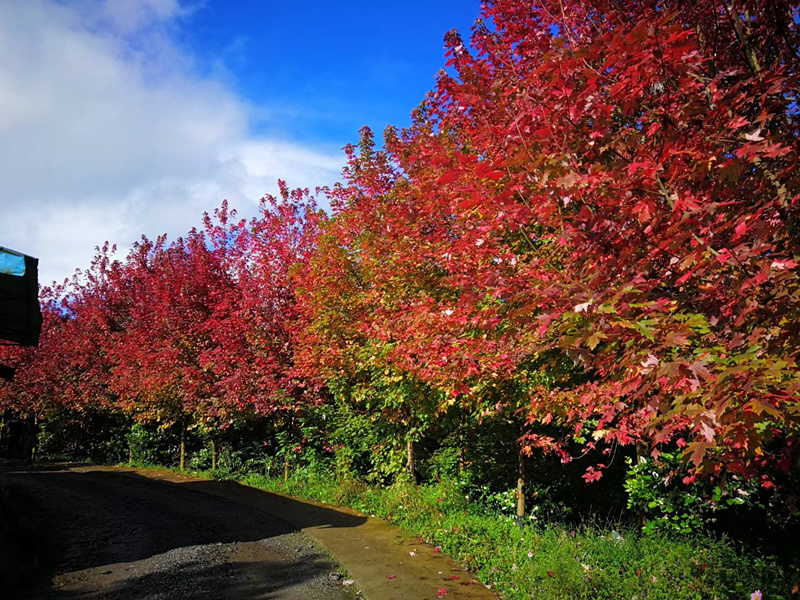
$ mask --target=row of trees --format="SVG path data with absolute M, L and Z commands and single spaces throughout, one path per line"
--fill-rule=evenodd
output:
M 63 409 L 79 413 L 119 411 L 143 423 L 157 423 L 166 429 L 176 425 L 213 431 L 228 424 L 237 414 L 270 414 L 279 409 L 304 402 L 305 389 L 292 370 L 292 343 L 289 325 L 295 321 L 294 293 L 289 282 L 289 268 L 311 249 L 313 205 L 302 205 L 299 196 L 288 193 L 280 200 L 263 199 L 260 216 L 249 221 L 240 220 L 223 204 L 213 219 L 206 215 L 203 227 L 168 245 L 164 237 L 152 241 L 143 237 L 124 261 L 114 260 L 114 247 L 100 248 L 90 268 L 63 285 L 42 290 L 44 329 L 38 349 L 7 350 L 18 369 L 16 382 L 0 391 L 7 407 L 32 410 L 39 415 Z
M 105 246 L 89 270 L 65 285 L 43 290 L 45 329 L 38 350 L 3 351 L 19 370 L 16 383 L 0 387 L 0 403 L 44 415 L 60 409 L 116 411 L 144 421 L 214 432 L 259 415 L 301 445 L 316 436 L 332 453 L 349 445 L 340 427 L 335 441 L 324 421 L 332 406 L 365 418 L 362 424 L 403 443 L 407 470 L 415 474 L 415 450 L 430 440 L 479 435 L 486 423 L 504 423 L 518 455 L 518 486 L 524 488 L 526 458 L 546 451 L 567 464 L 582 456 L 584 480 L 599 480 L 620 453 L 657 461 L 661 452 L 681 452 L 685 485 L 703 476 L 723 485 L 732 476 L 774 489 L 797 471 L 800 392 L 797 361 L 800 344 L 800 190 L 797 165 L 800 16 L 792 1 L 592 0 L 588 2 L 493 0 L 485 3 L 469 44 L 453 31 L 446 38 L 448 63 L 406 130 L 387 129 L 381 149 L 366 128 L 357 147 L 349 147 L 343 184 L 325 192 L 334 212 L 326 217 L 306 192 L 284 189 L 281 199 L 264 199 L 259 217 L 241 222 L 224 204 L 202 228 L 172 243 L 143 239 L 122 262 Z

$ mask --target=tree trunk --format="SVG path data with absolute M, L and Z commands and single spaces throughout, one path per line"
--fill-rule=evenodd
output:
M 29 466 L 32 466 L 36 459 L 38 447 L 39 435 L 40 428 L 38 416 L 35 412 L 34 414 L 33 421 L 33 429 L 31 433 L 32 437 L 31 442 L 31 449 Z
M 461 474 L 464 472 L 465 466 L 465 451 L 466 437 L 462 428 L 460 426 L 459 437 L 458 460 L 458 473 Z
M 648 454 L 648 447 L 646 443 L 640 441 L 635 444 L 637 459 L 637 464 L 641 464 L 647 460 Z
M 417 482 L 416 471 L 414 442 L 411 440 L 407 440 L 407 471 L 412 481 L 415 483 Z
M 216 440 L 212 434 L 211 441 L 211 451 L 212 467 L 212 471 L 216 471 L 217 467 L 217 449 Z
M 128 462 L 129 466 L 132 466 L 133 464 L 133 450 L 132 445 L 129 445 L 129 453 Z
M 185 470 L 186 441 L 185 437 L 186 429 L 184 424 L 182 422 L 181 427 L 180 454 L 180 470 L 183 471 Z
M 96 453 L 95 448 L 96 427 L 95 418 L 93 414 L 89 420 L 88 432 L 89 442 L 89 458 L 94 461 Z
M 519 526 L 522 527 L 524 521 L 525 511 L 525 487 L 526 483 L 525 476 L 525 459 L 524 454 L 520 451 L 518 455 L 518 474 L 517 489 L 516 493 L 517 501 L 516 519 Z

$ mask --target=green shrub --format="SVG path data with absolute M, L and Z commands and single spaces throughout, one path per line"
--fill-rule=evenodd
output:
M 156 428 L 136 423 L 130 429 L 126 437 L 130 450 L 130 457 L 134 462 L 141 463 L 169 465 L 173 463 L 177 452 L 177 439 Z
M 752 504 L 752 499 L 757 493 L 757 482 L 744 482 L 733 476 L 727 490 L 718 484 L 689 477 L 681 462 L 680 453 L 663 452 L 657 460 L 647 459 L 634 464 L 631 459 L 627 459 L 628 471 L 624 487 L 628 495 L 628 508 L 638 512 L 645 520 L 643 527 L 644 533 L 667 532 L 685 535 L 700 532 L 716 521 L 718 511 L 731 507 Z

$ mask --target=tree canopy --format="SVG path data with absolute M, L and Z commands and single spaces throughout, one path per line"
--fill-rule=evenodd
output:
M 2 350 L 3 359 L 20 369 L 17 383 L 0 385 L 0 404 L 46 411 L 48 406 L 95 404 L 166 422 L 185 419 L 222 426 L 241 416 L 343 401 L 403 426 L 411 443 L 453 409 L 480 419 L 509 414 L 521 424 L 518 441 L 524 455 L 542 448 L 569 462 L 577 451 L 595 456 L 584 477 L 598 480 L 619 447 L 636 445 L 644 456 L 678 448 L 692 476 L 757 478 L 767 489 L 796 465 L 800 414 L 800 280 L 800 212 L 798 83 L 799 9 L 789 1 L 588 0 L 487 1 L 468 41 L 455 31 L 446 35 L 447 63 L 406 129 L 388 128 L 380 148 L 368 129 L 348 152 L 342 184 L 326 192 L 334 211 L 324 216 L 306 191 L 283 188 L 282 198 L 263 200 L 259 217 L 240 222 L 226 204 L 181 240 L 142 240 L 123 261 L 103 247 L 91 268 L 66 286 L 44 291 L 44 337 L 38 350 Z

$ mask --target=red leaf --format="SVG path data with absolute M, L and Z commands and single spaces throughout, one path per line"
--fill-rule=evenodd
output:
M 602 471 L 590 466 L 586 471 L 582 477 L 587 483 L 597 481 L 602 478 L 603 474 Z

